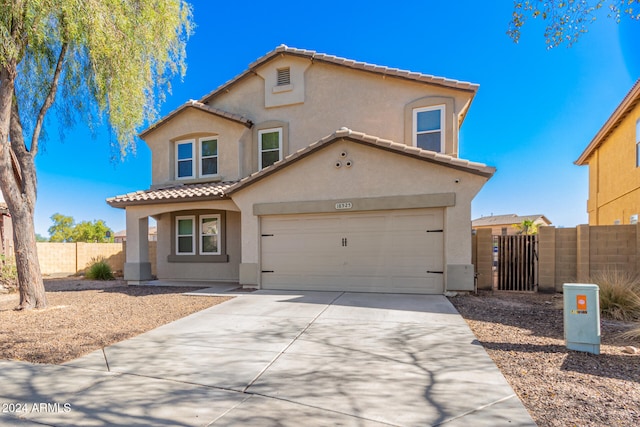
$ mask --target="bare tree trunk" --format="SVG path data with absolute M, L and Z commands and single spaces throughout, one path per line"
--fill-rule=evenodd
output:
M 23 206 L 17 206 L 11 211 L 14 229 L 14 241 L 17 272 L 20 285 L 19 287 L 20 299 L 19 306 L 15 309 L 20 310 L 35 308 L 45 308 L 47 304 L 46 296 L 43 282 L 38 258 L 33 219 L 33 212 Z
M 29 152 L 24 144 L 24 139 L 16 103 L 14 101 L 15 63 L 0 69 L 0 187 L 12 217 L 14 228 L 14 240 L 16 263 L 20 293 L 20 305 L 15 308 L 20 310 L 36 308 L 45 308 L 47 304 L 46 297 L 38 260 L 33 221 L 36 197 L 36 187 L 37 181 L 33 153 Z

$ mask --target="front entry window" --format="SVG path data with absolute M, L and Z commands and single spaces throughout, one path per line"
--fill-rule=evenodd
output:
M 195 255 L 194 225 L 195 221 L 195 217 L 191 216 L 185 216 L 183 217 L 176 217 L 176 242 L 177 254 L 182 255 Z

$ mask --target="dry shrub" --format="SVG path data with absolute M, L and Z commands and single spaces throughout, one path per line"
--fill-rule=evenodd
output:
M 600 310 L 603 317 L 625 321 L 640 320 L 640 277 L 635 273 L 626 272 L 613 269 L 611 270 L 605 270 L 592 275 L 592 281 L 599 286 L 600 304 Z
M 4 256 L 0 256 L 0 293 L 2 291 L 11 293 L 16 291 L 18 288 L 18 281 L 15 260 L 11 259 L 7 259 L 6 260 Z

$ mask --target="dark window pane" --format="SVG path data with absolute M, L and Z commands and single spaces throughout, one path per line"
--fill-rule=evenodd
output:
M 279 132 L 271 132 L 269 133 L 263 133 L 261 140 L 262 146 L 262 150 L 279 149 Z
M 185 143 L 183 144 L 179 144 L 178 147 L 178 160 L 192 159 L 192 143 Z
M 216 156 L 217 154 L 217 140 L 209 140 L 205 141 L 202 141 L 202 156 L 205 157 L 212 156 Z
M 217 174 L 217 157 L 213 157 L 213 158 L 202 159 L 202 174 L 205 175 L 212 175 Z
M 178 235 L 181 236 L 188 235 L 192 235 L 193 233 L 193 220 L 191 219 L 179 219 L 178 222 Z
M 191 236 L 184 236 L 182 237 L 178 237 L 178 253 L 189 253 L 193 252 L 193 237 Z
M 434 130 L 440 130 L 441 116 L 441 110 L 430 110 L 432 111 L 417 112 L 417 131 L 420 132 Z
M 441 134 L 440 132 L 432 132 L 434 133 L 418 134 L 417 137 L 417 146 L 422 149 L 431 151 L 440 152 L 441 148 L 440 144 Z
M 202 236 L 202 253 L 217 253 L 218 251 L 218 236 Z
M 271 165 L 277 161 L 279 160 L 279 152 L 277 151 L 271 151 L 267 152 L 263 152 L 262 155 L 262 167 L 264 168 Z
M 193 171 L 192 162 L 191 160 L 183 160 L 178 162 L 178 177 L 188 177 L 193 175 Z

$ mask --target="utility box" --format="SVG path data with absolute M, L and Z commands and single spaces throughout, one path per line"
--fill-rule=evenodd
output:
M 563 284 L 564 306 L 564 334 L 566 347 L 571 350 L 581 351 L 596 354 L 600 354 L 600 337 L 601 339 L 600 327 L 599 287 L 595 284 Z

